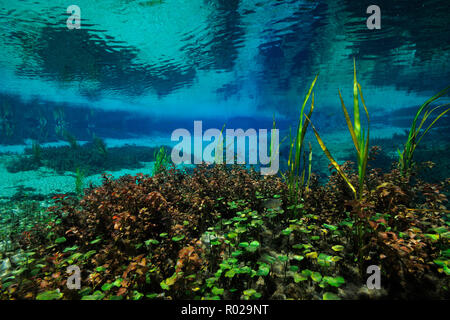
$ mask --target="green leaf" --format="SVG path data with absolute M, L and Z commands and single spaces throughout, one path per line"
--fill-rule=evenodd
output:
M 297 283 L 302 281 L 306 281 L 308 278 L 302 274 L 295 273 L 293 277 L 294 277 L 294 282 Z
M 100 238 L 98 238 L 90 242 L 90 244 L 95 244 L 100 242 L 101 241 L 103 240 Z
M 259 267 L 258 272 L 257 270 L 257 275 L 260 276 L 266 276 L 268 275 L 270 271 L 270 267 L 266 264 L 261 264 Z
M 333 250 L 337 252 L 342 251 L 344 248 L 344 246 L 340 245 L 336 245 L 332 247 Z
M 444 260 L 437 259 L 432 261 L 434 262 L 434 263 L 439 266 L 442 267 L 446 266 L 448 263 L 448 261 Z
M 334 231 L 338 229 L 338 227 L 333 225 L 325 224 L 324 222 L 323 226 L 328 229 Z
M 215 295 L 222 295 L 224 293 L 224 289 L 223 288 L 219 288 L 215 287 L 213 288 L 212 288 L 211 292 Z
M 448 249 L 447 249 L 443 251 L 442 250 L 442 255 L 445 257 L 450 258 L 450 248 Z
M 237 233 L 233 232 L 231 232 L 227 234 L 227 237 L 230 239 L 236 238 L 237 237 Z
M 254 289 L 247 289 L 249 290 L 244 290 L 243 293 L 244 295 L 249 296 L 254 296 L 252 295 L 256 294 L 256 290 Z
M 232 269 L 230 270 L 225 273 L 225 277 L 232 278 L 234 277 L 235 273 L 236 273 L 234 269 Z
M 158 245 L 160 242 L 158 240 L 154 239 L 149 239 L 145 241 L 145 245 L 148 246 L 152 244 L 154 245 Z
M 64 237 L 60 237 L 56 239 L 55 238 L 55 243 L 58 244 L 60 244 L 66 242 L 66 238 Z
M 282 231 L 281 234 L 287 236 L 291 234 L 293 230 L 290 228 L 288 227 Z
M 238 271 L 240 274 L 251 273 L 252 269 L 248 266 L 245 266 L 240 268 L 239 267 Z
M 322 279 L 322 275 L 318 272 L 313 272 L 311 275 L 312 280 L 316 282 L 320 282 Z
M 71 247 L 68 247 L 63 250 L 64 253 L 69 251 L 73 251 L 79 248 L 76 244 L 75 246 Z
M 334 287 L 339 287 L 346 282 L 344 278 L 340 276 L 336 277 L 329 277 L 327 276 L 323 278 L 324 281 L 330 285 Z
M 241 247 L 246 248 L 249 246 L 249 243 L 247 242 L 242 242 L 237 246 Z
M 450 269 L 447 265 L 443 267 L 443 271 L 444 271 L 446 275 L 450 275 Z
M 81 253 L 75 253 L 71 255 L 68 259 L 70 261 L 75 261 L 79 258 L 83 256 L 83 254 Z
M 134 290 L 132 294 L 132 299 L 135 300 L 139 300 L 145 295 L 141 293 L 135 290 Z
M 105 296 L 105 294 L 99 291 L 96 291 L 91 295 L 84 296 L 80 299 L 83 300 L 102 300 Z
M 160 284 L 161 288 L 164 290 L 168 290 L 170 289 L 169 285 L 167 285 L 165 281 L 162 281 Z
M 332 256 L 327 255 L 323 253 L 320 253 L 317 259 L 319 265 L 325 267 L 327 267 L 331 265 L 333 261 L 332 260 Z
M 243 227 L 237 227 L 236 229 L 235 227 L 235 232 L 239 233 L 243 233 L 247 231 L 247 228 Z
M 84 254 L 83 259 L 88 259 L 97 252 L 95 251 L 97 250 L 92 250 L 88 251 L 88 252 Z
M 252 241 L 247 249 L 247 251 L 254 252 L 260 247 L 260 243 L 257 241 Z
M 113 286 L 113 284 L 111 283 L 106 283 L 104 284 L 103 284 L 101 288 L 103 292 L 104 291 L 109 291 Z
M 323 295 L 323 300 L 341 300 L 336 294 L 329 292 L 325 292 Z
M 237 251 L 232 252 L 231 256 L 234 257 L 236 257 L 242 254 L 244 252 L 240 250 L 235 250 Z
M 307 269 L 303 270 L 302 270 L 301 274 L 307 277 L 311 276 L 313 272 L 311 270 Z
M 48 291 L 41 293 L 36 296 L 36 300 L 58 300 L 62 298 L 63 297 L 63 293 L 59 292 L 59 290 L 51 290 L 53 291 Z
M 112 284 L 112 285 L 117 287 L 121 287 L 121 284 L 123 280 L 120 278 L 116 279 Z
M 425 234 L 425 236 L 429 238 L 429 240 L 430 238 L 432 242 L 435 242 L 439 240 L 439 234 Z
M 185 238 L 185 235 L 178 235 L 180 236 L 176 236 L 172 238 L 172 242 L 173 241 L 177 242 Z
M 257 241 L 252 241 L 250 244 L 251 247 L 256 247 L 257 249 L 260 245 L 261 244 Z

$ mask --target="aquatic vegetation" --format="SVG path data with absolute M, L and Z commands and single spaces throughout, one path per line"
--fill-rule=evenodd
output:
M 441 117 L 445 115 L 450 109 L 445 107 L 449 105 L 449 102 L 432 108 L 431 104 L 439 99 L 446 94 L 450 89 L 450 85 L 426 101 L 417 111 L 411 125 L 406 143 L 402 152 L 398 150 L 399 158 L 399 166 L 402 174 L 407 174 L 411 171 L 413 163 L 413 156 L 417 146 L 425 135 Z M 446 109 L 440 112 L 426 128 L 425 127 L 422 133 L 422 128 L 431 113 L 441 108 L 445 108 Z M 421 118 L 420 123 L 418 123 L 420 116 Z
M 155 150 L 154 155 L 154 161 L 155 161 L 153 169 L 153 174 L 158 174 L 162 172 L 163 170 L 167 170 L 171 161 L 169 155 L 169 153 L 168 155 L 164 146 L 163 146 L 158 149 L 160 150 Z
M 48 121 L 44 114 L 42 110 L 39 110 L 39 137 L 43 139 L 46 139 L 48 136 L 48 129 L 47 127 Z
M 0 279 L 0 294 L 1 298 L 50 299 L 259 299 L 328 299 L 359 298 L 361 294 L 347 289 L 347 284 L 364 283 L 365 269 L 359 273 L 350 267 L 360 252 L 360 247 L 351 240 L 358 222 L 355 216 L 347 212 L 346 201 L 353 199 L 353 194 L 342 193 L 338 184 L 344 182 L 339 174 L 332 175 L 328 184 L 323 186 L 311 181 L 311 192 L 305 193 L 301 215 L 292 218 L 284 214 L 292 204 L 287 184 L 279 177 L 261 175 L 242 166 L 200 165 L 191 174 L 171 168 L 153 176 L 124 176 L 115 180 L 106 174 L 100 187 L 87 189 L 82 199 L 60 194 L 54 197 L 54 205 L 48 208 L 48 221 L 27 234 L 22 244 L 24 251 L 38 253 L 25 264 L 12 266 L 11 271 L 24 269 L 12 277 L 9 273 Z M 403 293 L 426 293 L 415 288 L 423 286 L 424 276 L 431 273 L 438 277 L 427 292 L 441 296 L 449 295 L 441 285 L 448 270 L 448 226 L 439 214 L 447 200 L 441 192 L 444 186 L 419 182 L 413 185 L 397 169 L 384 174 L 373 168 L 367 174 L 367 188 L 371 191 L 360 202 L 367 212 L 364 237 L 364 265 L 376 264 L 382 268 L 386 278 L 384 296 L 397 297 Z M 82 271 L 82 290 L 69 290 L 64 284 L 66 267 L 75 263 Z M 347 164 L 341 167 L 351 181 L 358 181 L 358 174 Z
M 361 87 L 356 78 L 356 64 L 354 59 L 353 88 L 353 116 L 354 118 L 353 125 L 344 102 L 340 90 L 339 95 L 342 108 L 348 128 L 350 134 L 355 148 L 357 157 L 358 181 L 358 188 L 355 188 L 347 175 L 333 157 L 322 140 L 313 124 L 311 125 L 318 142 L 320 146 L 333 166 L 351 190 L 354 196 L 355 202 L 346 202 L 352 206 L 352 212 L 356 221 L 356 239 L 358 254 L 358 262 L 362 269 L 363 255 L 363 249 L 365 244 L 364 239 L 366 231 L 366 221 L 370 216 L 368 212 L 363 208 L 362 204 L 367 167 L 369 155 L 369 127 L 370 125 L 369 114 L 363 98 Z M 361 100 L 367 119 L 367 130 L 361 129 L 360 111 L 359 104 L 359 96 Z
M 83 170 L 79 170 L 81 169 L 79 168 L 76 169 L 75 182 L 75 193 L 78 195 L 82 195 L 83 191 L 84 179 L 85 175 Z
M 357 154 L 358 176 L 359 187 L 358 190 L 355 188 L 339 165 L 326 147 L 312 123 L 312 128 L 321 148 L 337 171 L 345 181 L 352 191 L 354 193 L 355 199 L 362 199 L 369 152 L 369 124 L 370 126 L 369 114 L 363 98 L 361 87 L 356 78 L 356 66 L 354 61 L 353 97 L 354 108 L 353 109 L 354 122 L 352 123 L 339 90 L 339 95 L 342 108 L 349 131 Z M 361 126 L 359 102 L 359 95 L 366 114 L 368 124 L 366 132 L 363 128 L 361 132 Z M 308 122 L 310 122 L 309 117 L 307 117 Z
M 66 129 L 67 124 L 65 120 L 65 112 L 63 108 L 62 107 L 58 107 L 53 109 L 53 119 L 55 122 L 55 134 L 58 136 L 64 136 Z
M 75 136 L 74 136 L 69 132 L 66 130 L 64 130 L 63 135 L 64 137 L 70 145 L 72 149 L 78 149 L 79 147 L 79 145 Z
M 32 142 L 32 146 L 33 160 L 39 165 L 41 164 L 42 156 L 41 152 L 41 148 L 40 144 L 36 141 L 34 141 Z
M 7 166 L 7 170 L 14 173 L 22 171 L 26 171 L 35 170 L 44 165 L 49 168 L 56 170 L 59 174 L 68 171 L 76 173 L 77 168 L 83 170 L 86 175 L 99 174 L 108 171 L 115 171 L 127 168 L 143 168 L 142 162 L 149 162 L 154 159 L 155 153 L 160 148 L 130 146 L 107 148 L 103 141 L 99 137 L 93 141 L 74 148 L 70 146 L 54 147 L 40 147 L 40 157 L 41 161 L 36 161 L 33 155 L 33 149 L 25 149 L 25 155 L 12 160 Z
M 96 148 L 97 153 L 101 156 L 106 157 L 108 152 L 106 144 L 103 139 L 100 138 L 95 135 L 94 135 L 93 139 L 93 143 Z
M 289 187 L 290 195 L 291 199 L 297 204 L 300 192 L 300 197 L 305 185 L 306 167 L 305 158 L 303 152 L 303 148 L 304 140 L 309 123 L 306 119 L 310 118 L 314 109 L 314 94 L 312 91 L 317 80 L 318 74 L 313 81 L 305 97 L 301 107 L 297 127 L 296 136 L 290 138 L 290 146 L 288 162 L 288 171 L 285 178 Z M 309 156 L 308 175 L 306 186 L 308 188 L 311 172 L 311 165 L 312 149 L 310 148 Z M 305 114 L 305 106 L 311 95 L 311 107 L 307 117 Z
M 5 136 L 8 138 L 12 137 L 14 134 L 15 128 L 16 126 L 13 120 L 13 111 L 10 104 L 7 102 L 2 102 L 2 104 L 0 110 L 0 134 Z

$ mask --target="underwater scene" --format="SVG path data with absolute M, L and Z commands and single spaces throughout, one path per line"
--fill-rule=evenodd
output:
M 0 0 L 0 300 L 427 300 L 450 299 L 450 71 L 450 10 L 449 1 L 247 0 L 74 0 L 68 1 Z

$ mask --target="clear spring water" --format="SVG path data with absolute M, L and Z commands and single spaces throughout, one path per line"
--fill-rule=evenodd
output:
M 104 0 L 44 1 L 36 0 L 8 1 L 0 0 L 0 62 L 1 152 L 20 152 L 33 141 L 48 146 L 66 140 L 63 132 L 68 132 L 80 142 L 90 141 L 95 134 L 105 140 L 108 147 L 129 143 L 151 146 L 170 144 L 170 134 L 177 128 L 193 129 L 193 120 L 203 120 L 204 129 L 209 128 L 270 128 L 274 116 L 284 138 L 290 125 L 295 127 L 303 97 L 315 75 L 320 74 L 315 90 L 316 107 L 312 119 L 333 152 L 352 148 L 340 107 L 338 89 L 342 92 L 347 105 L 351 107 L 353 58 L 356 62 L 358 80 L 361 84 L 372 121 L 372 137 L 391 139 L 408 127 L 417 107 L 447 85 L 450 78 L 449 57 L 450 12 L 448 1 L 377 1 L 381 11 L 381 28 L 370 30 L 367 26 L 369 1 L 221 0 Z M 58 180 L 52 181 L 55 172 L 12 174 L 3 169 L 2 196 L 11 195 L 19 185 L 29 186 L 29 180 L 41 192 L 61 191 Z M 80 10 L 80 28 L 68 29 L 68 5 L 76 5 Z M 449 120 L 445 116 L 438 125 L 443 142 L 448 136 Z M 316 149 L 314 161 L 327 162 L 314 140 L 310 139 Z M 392 152 L 401 142 L 392 140 Z M 344 161 L 345 153 L 335 156 Z M 44 180 L 47 187 L 38 187 Z

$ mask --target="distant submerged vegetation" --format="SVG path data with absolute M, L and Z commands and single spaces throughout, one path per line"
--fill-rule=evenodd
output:
M 33 142 L 31 149 L 25 149 L 25 155 L 11 161 L 7 165 L 7 171 L 14 173 L 24 171 L 36 170 L 41 166 L 45 166 L 54 170 L 59 173 L 63 173 L 69 171 L 76 173 L 78 169 L 83 170 L 86 175 L 99 174 L 108 171 L 116 171 L 125 168 L 135 169 L 143 167 L 142 162 L 149 162 L 157 159 L 159 147 L 145 147 L 126 145 L 127 146 L 107 148 L 105 142 L 100 138 L 95 136 L 91 142 L 80 145 L 76 138 L 68 133 L 66 135 L 69 146 L 51 147 L 41 147 L 37 142 Z
M 154 175 L 126 175 L 116 180 L 104 173 L 102 186 L 82 189 L 84 170 L 95 172 L 119 165 L 125 158 L 124 151 L 107 148 L 99 138 L 85 145 L 74 144 L 61 148 L 42 148 L 35 144 L 25 157 L 10 165 L 11 170 L 41 163 L 58 170 L 76 171 L 78 195 L 56 194 L 42 219 L 40 204 L 32 210 L 40 212 L 38 222 L 9 238 L 21 251 L 2 246 L 3 263 L 0 276 L 0 297 L 4 299 L 32 299 L 45 300 L 68 299 L 98 300 L 185 299 L 321 299 L 326 300 L 378 298 L 450 298 L 450 230 L 450 212 L 446 207 L 450 177 L 436 183 L 424 182 L 417 174 L 421 167 L 413 164 L 413 154 L 422 137 L 449 109 L 444 106 L 431 107 L 431 103 L 444 95 L 449 89 L 440 92 L 429 100 L 418 110 L 403 151 L 390 169 L 383 172 L 373 165 L 380 151 L 379 147 L 370 145 L 369 114 L 354 67 L 353 78 L 353 120 L 339 91 L 338 95 L 357 160 L 339 164 L 328 149 L 317 128 L 313 125 L 315 102 L 314 85 L 318 78 L 314 79 L 302 104 L 297 127 L 289 142 L 288 170 L 280 176 L 261 176 L 253 169 L 238 165 L 199 165 L 191 172 L 171 167 L 165 147 L 151 150 L 155 165 Z M 330 163 L 330 174 L 325 184 L 320 184 L 314 170 L 311 147 L 305 149 L 304 138 L 309 125 Z M 78 291 L 67 288 L 67 268 L 74 265 L 80 268 L 81 286 Z M 367 271 L 376 268 L 382 273 L 382 289 L 370 291 L 367 286 Z M 425 128 L 425 123 L 432 111 L 444 108 Z M 133 161 L 139 162 L 138 149 L 134 149 Z M 416 125 L 421 112 L 425 112 L 424 118 Z M 364 112 L 366 121 L 361 120 L 360 112 Z M 305 112 L 308 100 L 312 106 Z

